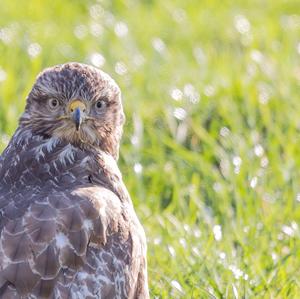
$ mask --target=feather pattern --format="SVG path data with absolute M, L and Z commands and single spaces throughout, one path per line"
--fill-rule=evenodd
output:
M 26 111 L 20 121 L 20 125 L 9 144 L 0 157 L 0 297 L 5 299 L 12 298 L 55 298 L 59 299 L 92 298 L 149 298 L 147 280 L 146 243 L 144 231 L 136 215 L 129 195 L 123 182 L 116 161 L 121 131 L 121 122 L 110 122 L 111 132 L 118 132 L 109 146 L 102 146 L 106 141 L 107 135 L 100 131 L 93 131 L 93 138 L 84 137 L 86 141 L 81 143 L 67 136 L 56 134 L 59 124 L 41 116 L 43 108 L 36 110 L 43 96 L 49 95 L 63 98 L 66 103 L 73 97 L 91 101 L 98 96 L 93 93 L 100 91 L 111 95 L 118 90 L 114 82 L 105 74 L 88 66 L 72 63 L 48 70 L 40 75 L 27 101 Z M 120 114 L 117 118 L 121 119 L 123 113 L 120 109 Z M 121 102 L 114 105 L 121 109 Z M 94 124 L 89 130 L 96 130 Z M 104 139 L 98 136 L 104 134 Z M 38 122 L 39 129 L 35 129 Z M 33 120 L 38 113 L 38 118 Z M 106 118 L 110 118 L 108 112 Z

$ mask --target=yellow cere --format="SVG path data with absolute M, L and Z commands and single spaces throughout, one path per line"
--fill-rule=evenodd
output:
M 69 105 L 69 111 L 72 112 L 76 110 L 78 108 L 80 108 L 81 111 L 85 111 L 86 107 L 86 105 L 80 100 L 73 100 Z

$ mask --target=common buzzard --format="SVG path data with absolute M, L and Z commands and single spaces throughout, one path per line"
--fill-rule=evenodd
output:
M 121 174 L 116 163 L 124 119 L 120 90 L 116 83 L 105 73 L 88 65 L 76 63 L 69 63 L 46 69 L 40 74 L 27 98 L 25 111 L 20 119 L 18 128 L 0 158 L 0 299 L 37 298 L 75 299 L 84 298 L 149 298 L 147 281 L 146 244 L 144 231 L 136 215 L 129 195 L 123 183 Z

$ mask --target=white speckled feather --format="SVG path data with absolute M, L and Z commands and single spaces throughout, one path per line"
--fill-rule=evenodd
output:
M 114 81 L 107 75 L 92 67 L 75 63 L 70 63 L 48 69 L 40 74 L 27 100 L 26 110 L 20 120 L 20 125 L 0 159 L 0 298 L 32 299 L 43 298 L 68 299 L 93 298 L 149 298 L 147 279 L 146 242 L 144 231 L 136 215 L 116 162 L 124 119 L 119 89 Z M 83 124 L 81 131 L 76 132 L 73 122 L 46 110 L 47 99 L 57 97 L 65 107 L 74 99 L 81 99 L 89 109 L 89 113 L 93 116 L 93 102 L 100 98 L 106 97 L 107 111 Z

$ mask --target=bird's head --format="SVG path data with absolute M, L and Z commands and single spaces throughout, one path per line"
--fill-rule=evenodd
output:
M 42 135 L 45 138 L 57 137 L 78 147 L 90 146 L 97 147 L 117 158 L 123 124 L 125 119 L 122 106 L 120 89 L 112 78 L 105 73 L 91 66 L 77 63 L 69 63 L 49 68 L 45 70 L 38 76 L 34 85 L 28 96 L 25 111 L 20 120 L 20 125 L 27 128 L 31 129 L 34 134 Z

